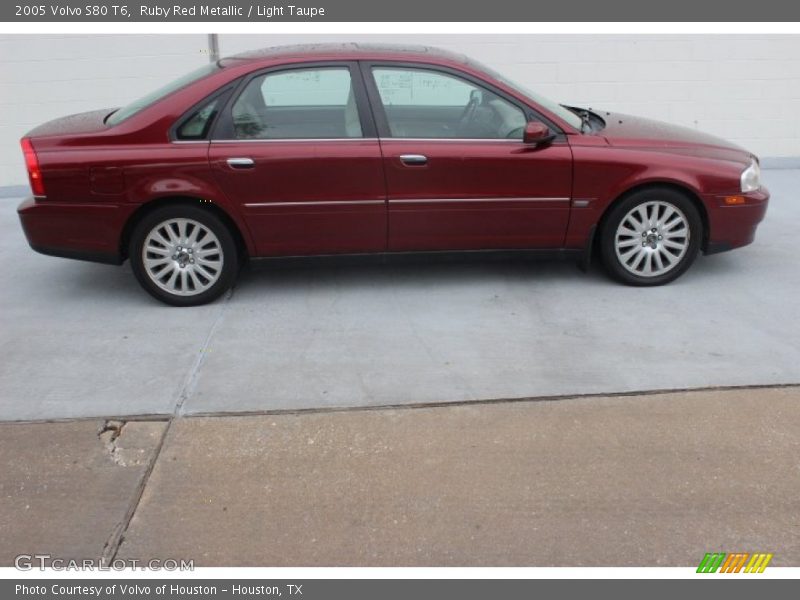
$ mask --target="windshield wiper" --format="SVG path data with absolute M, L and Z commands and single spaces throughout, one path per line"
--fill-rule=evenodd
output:
M 591 132 L 592 130 L 590 113 L 585 110 L 579 110 L 577 114 L 581 117 L 581 133 L 585 133 L 584 128 L 586 128 Z
M 573 106 L 561 105 L 563 106 L 581 118 L 581 122 L 580 133 L 586 133 L 587 128 L 590 133 L 593 130 L 591 120 L 591 113 L 585 109 L 578 108 Z

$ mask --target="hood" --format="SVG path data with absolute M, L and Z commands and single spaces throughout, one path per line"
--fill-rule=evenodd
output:
M 710 156 L 747 163 L 750 159 L 751 153 L 739 146 L 724 139 L 689 128 L 670 124 L 655 120 L 623 114 L 602 112 L 602 116 L 607 126 L 598 133 L 606 138 L 609 145 L 660 150 L 670 150 L 686 154 L 701 156 Z
M 35 138 L 98 133 L 107 129 L 109 127 L 104 123 L 105 119 L 114 109 L 107 108 L 107 109 L 96 110 L 67 116 L 52 120 L 36 127 L 27 133 L 25 137 Z

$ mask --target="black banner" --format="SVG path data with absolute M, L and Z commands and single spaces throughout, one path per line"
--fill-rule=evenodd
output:
M 722 597 L 728 600 L 758 597 L 792 597 L 791 588 L 797 589 L 793 580 L 761 579 L 716 575 L 699 576 L 696 580 L 535 580 L 379 580 L 159 580 L 33 580 L 19 581 L 7 580 L 0 582 L 0 597 L 7 598 L 38 600 L 183 600 L 188 597 L 222 600 L 246 599 L 317 600 L 419 600 L 453 598 L 464 600 L 559 598 L 590 598 L 603 597 L 663 600 Z
M 783 22 L 800 20 L 800 3 L 783 0 L 762 0 L 756 3 L 739 0 L 720 1 L 674 0 L 670 2 L 644 2 L 640 0 L 573 0 L 569 2 L 525 2 L 518 0 L 494 0 L 487 2 L 472 0 L 404 0 L 400 2 L 377 2 L 373 0 L 314 0 L 310 2 L 272 3 L 249 0 L 231 0 L 216 2 L 185 0 L 151 0 L 144 2 L 81 0 L 21 0 L 0 5 L 0 17 L 7 22 L 266 22 L 274 21 L 335 22 L 666 22 Z

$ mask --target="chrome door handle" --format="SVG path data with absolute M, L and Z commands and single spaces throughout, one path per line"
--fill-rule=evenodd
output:
M 404 154 L 399 157 L 401 161 L 404 165 L 411 166 L 418 166 L 427 164 L 428 159 L 425 155 L 417 154 Z
M 247 157 L 236 157 L 227 159 L 228 166 L 234 169 L 241 169 L 252 168 L 255 164 L 254 159 Z

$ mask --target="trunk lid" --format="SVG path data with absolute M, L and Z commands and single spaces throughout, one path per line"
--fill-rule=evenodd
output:
M 70 115 L 52 120 L 38 126 L 26 133 L 24 137 L 33 138 L 39 138 L 69 136 L 92 134 L 104 131 L 109 128 L 105 123 L 105 118 L 115 109 L 108 108 Z

